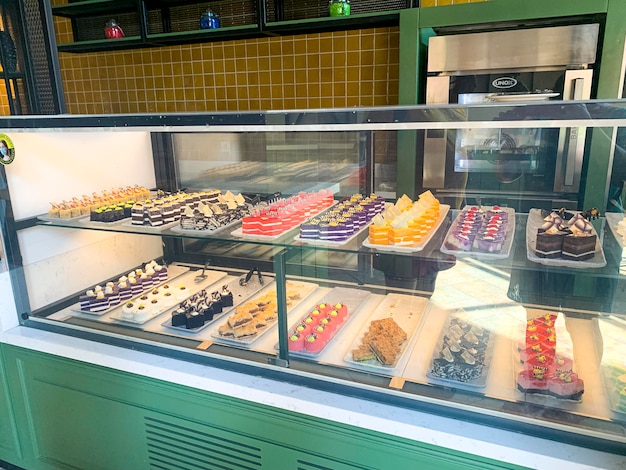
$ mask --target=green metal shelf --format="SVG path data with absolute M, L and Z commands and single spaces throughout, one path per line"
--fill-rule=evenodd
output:
M 333 31 L 355 29 L 366 27 L 397 26 L 399 23 L 399 11 L 391 11 L 387 12 L 378 12 L 358 14 L 345 17 L 328 17 L 307 19 L 275 22 L 267 23 L 264 29 L 265 33 L 284 34 L 290 34 L 306 32 L 316 32 Z
M 56 49 L 60 52 L 83 53 L 116 50 L 137 48 L 147 46 L 145 40 L 138 36 L 131 36 L 117 39 L 105 39 L 58 44 Z
M 68 18 L 76 18 L 111 13 L 120 13 L 137 11 L 138 3 L 134 0 L 86 0 L 84 1 L 76 2 L 62 5 L 52 6 L 52 11 L 53 15 Z
M 156 46 L 167 45 L 182 44 L 198 42 L 205 42 L 217 40 L 232 39 L 240 39 L 246 37 L 257 36 L 261 36 L 261 31 L 258 25 L 246 25 L 203 30 L 201 29 L 188 31 L 167 33 L 149 34 L 147 38 L 148 45 L 152 45 Z

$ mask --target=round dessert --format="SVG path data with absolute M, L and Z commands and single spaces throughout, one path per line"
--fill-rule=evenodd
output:
M 145 322 L 151 318 L 151 315 L 150 310 L 147 306 L 143 304 L 138 304 L 140 305 L 137 305 L 136 309 L 133 314 L 133 319 L 137 322 Z
M 132 302 L 126 302 L 122 308 L 121 318 L 124 319 L 128 320 L 132 320 L 134 316 L 134 312 L 135 304 Z
M 324 342 L 318 339 L 317 335 L 314 333 L 310 333 L 312 334 L 307 335 L 305 339 L 305 348 L 307 352 L 315 354 L 320 352 L 324 346 Z
M 298 331 L 294 331 L 289 338 L 288 346 L 290 351 L 301 351 L 305 349 L 305 335 Z

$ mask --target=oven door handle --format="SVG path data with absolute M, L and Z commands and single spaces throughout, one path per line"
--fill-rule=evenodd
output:
M 563 185 L 570 186 L 574 185 L 576 169 L 582 160 L 584 150 L 586 127 L 563 129 L 566 136 L 563 143 L 567 148 L 566 149 L 564 180 Z M 585 78 L 575 78 L 573 81 L 573 91 L 571 99 L 576 100 L 580 100 L 584 99 Z M 561 151 L 564 149 L 558 149 Z

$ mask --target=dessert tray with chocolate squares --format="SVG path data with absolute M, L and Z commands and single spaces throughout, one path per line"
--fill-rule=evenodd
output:
M 447 254 L 451 254 L 456 256 L 471 255 L 481 258 L 508 258 L 511 252 L 515 231 L 515 211 L 511 208 L 496 206 L 474 206 L 468 205 L 461 210 L 451 225 L 443 241 L 440 251 Z
M 108 317 L 117 322 L 132 325 L 142 325 L 173 308 L 190 297 L 204 291 L 206 286 L 213 284 L 226 276 L 225 272 L 219 271 L 205 270 L 205 277 L 201 283 L 196 281 L 198 272 L 194 270 L 188 272 L 169 282 L 153 288 L 134 299 L 123 303 L 114 309 Z
M 488 375 L 495 338 L 494 333 L 472 321 L 465 315 L 453 313 L 448 318 L 442 329 L 440 337 L 434 348 L 432 357 L 426 375 L 431 383 L 459 388 L 478 389 L 486 387 Z
M 79 296 L 79 302 L 70 306 L 70 310 L 77 313 L 93 316 L 101 316 L 120 308 L 125 302 L 136 299 L 154 289 L 166 284 L 171 284 L 177 281 L 179 277 L 190 271 L 188 267 L 176 265 L 169 265 L 167 268 L 167 276 L 162 276 L 160 281 L 154 275 L 150 285 L 144 285 L 140 275 L 137 277 L 137 281 L 142 283 L 141 287 L 131 284 L 128 276 L 123 276 L 116 282 L 107 282 L 86 291 L 83 295 Z M 98 299 L 89 297 L 102 289 L 102 297 L 101 302 L 93 303 Z M 138 271 L 133 269 L 132 274 Z M 123 279 L 127 279 L 121 283 L 120 283 Z
M 273 282 L 272 278 L 264 277 L 259 271 L 251 270 L 242 276 L 230 280 L 223 285 L 211 289 L 207 299 L 188 299 L 177 306 L 162 324 L 165 328 L 192 333 L 197 333 L 214 324 L 215 321 L 231 313 L 234 308 Z M 215 300 L 222 301 L 221 305 L 217 303 L 211 303 Z
M 422 297 L 391 293 L 386 295 L 382 302 L 378 305 L 355 339 L 345 356 L 344 361 L 357 369 L 369 370 L 393 375 L 397 371 L 403 369 L 408 359 L 408 352 L 419 333 L 420 325 L 429 304 L 428 299 Z
M 370 297 L 370 292 L 353 288 L 341 287 L 335 287 L 317 302 L 309 307 L 305 314 L 299 317 L 289 328 L 289 355 L 309 358 L 317 357 L 330 347 L 333 340 L 356 317 L 360 314 L 362 308 Z M 279 349 L 277 344 L 274 349 Z
M 238 305 L 227 315 L 221 318 L 216 327 L 211 333 L 211 337 L 220 342 L 246 347 L 251 345 L 276 324 L 278 318 L 277 309 L 276 285 L 273 280 L 268 286 Z M 286 281 L 286 298 L 288 313 L 296 307 L 317 289 L 318 285 L 313 283 L 297 281 Z
M 180 222 L 181 223 L 171 228 L 171 231 L 183 234 L 190 234 L 204 236 L 212 235 L 228 228 L 231 228 L 240 223 L 242 218 L 251 214 L 255 207 L 254 203 L 247 199 L 241 194 L 234 196 L 228 191 L 229 198 L 226 202 L 210 204 L 199 204 L 194 210 L 190 206 L 186 206 L 181 214 Z
M 538 209 L 530 209 L 526 227 L 527 257 L 530 261 L 546 265 L 576 268 L 601 268 L 607 263 L 601 242 L 601 238 L 596 231 L 592 223 L 584 217 L 580 211 L 569 211 L 551 212 Z

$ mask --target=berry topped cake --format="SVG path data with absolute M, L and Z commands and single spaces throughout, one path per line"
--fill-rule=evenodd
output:
M 517 389 L 525 393 L 550 395 L 560 399 L 579 400 L 584 392 L 584 383 L 573 370 L 573 344 L 565 323 L 563 315 L 555 313 L 548 313 L 529 319 L 526 324 L 525 337 L 518 347 L 520 362 L 524 365 L 517 378 Z
M 496 205 L 490 207 L 466 206 L 455 219 L 444 242 L 444 246 L 449 250 L 469 252 L 474 251 L 492 253 L 501 252 L 506 237 L 509 221 L 507 211 Z

